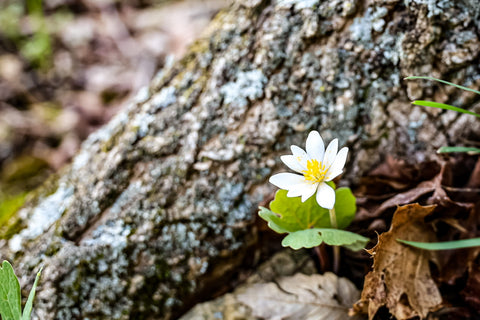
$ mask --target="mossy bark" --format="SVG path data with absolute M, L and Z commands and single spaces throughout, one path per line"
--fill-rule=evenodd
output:
M 402 81 L 408 75 L 429 75 L 479 89 L 479 7 L 476 1 L 438 1 L 410 0 L 342 1 L 292 1 L 243 0 L 217 16 L 203 38 L 194 44 L 183 59 L 160 72 L 147 90 L 141 91 L 134 101 L 105 127 L 90 136 L 73 162 L 55 181 L 56 190 L 41 192 L 18 213 L 14 224 L 18 233 L 0 241 L 1 257 L 13 259 L 24 284 L 34 282 L 27 277 L 40 265 L 44 266 L 34 313 L 34 319 L 172 319 L 188 309 L 194 301 L 208 298 L 206 293 L 222 287 L 235 270 L 256 255 L 257 232 L 254 224 L 258 204 L 273 194 L 275 188 L 266 181 L 273 172 L 284 169 L 279 160 L 279 155 L 288 153 L 291 143 L 302 146 L 309 130 L 319 130 L 326 141 L 337 138 L 351 149 L 344 181 L 354 182 L 388 154 L 418 162 L 430 157 L 439 146 L 450 144 L 462 144 L 479 140 L 480 129 L 474 117 L 412 106 L 409 99 L 434 99 L 479 111 L 478 96 L 424 81 Z

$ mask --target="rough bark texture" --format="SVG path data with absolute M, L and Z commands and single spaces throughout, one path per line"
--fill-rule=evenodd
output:
M 478 98 L 468 93 L 426 82 L 404 82 L 403 77 L 410 75 L 431 75 L 479 89 L 479 7 L 476 1 L 381 0 L 375 1 L 243 0 L 215 19 L 205 37 L 194 44 L 184 59 L 159 73 L 149 89 L 141 91 L 136 100 L 102 129 L 90 136 L 71 165 L 49 181 L 1 233 L 0 248 L 1 258 L 13 258 L 19 274 L 28 275 L 39 265 L 44 265 L 40 291 L 36 300 L 35 319 L 172 319 L 185 311 L 194 300 L 207 298 L 205 292 L 224 285 L 224 279 L 254 255 L 252 247 L 257 240 L 253 223 L 259 202 L 267 198 L 275 189 L 266 182 L 272 173 L 282 168 L 278 155 L 287 153 L 291 144 L 303 145 L 308 131 L 317 128 L 327 142 L 336 136 L 351 149 L 345 181 L 353 182 L 387 154 L 421 161 L 441 145 L 478 141 L 480 129 L 474 117 L 410 106 L 409 99 L 429 98 L 479 110 Z M 24 277 L 22 283 L 34 282 Z

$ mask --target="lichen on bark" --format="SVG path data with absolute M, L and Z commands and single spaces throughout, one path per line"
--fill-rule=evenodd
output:
M 478 4 L 471 1 L 448 2 L 379 0 L 375 1 L 282 1 L 253 0 L 239 3 L 218 15 L 203 38 L 198 40 L 183 59 L 162 71 L 145 90 L 107 125 L 87 139 L 71 165 L 56 178 L 57 190 L 48 194 L 40 192 L 36 199 L 16 214 L 22 230 L 0 241 L 1 257 L 13 258 L 20 274 L 30 275 L 36 266 L 45 265 L 37 298 L 34 319 L 172 319 L 184 312 L 196 301 L 207 298 L 209 292 L 219 290 L 236 269 L 256 255 L 257 234 L 254 223 L 257 205 L 275 191 L 266 179 L 280 168 L 279 154 L 287 153 L 291 144 L 301 144 L 309 130 L 319 130 L 327 141 L 336 137 L 351 149 L 345 181 L 354 182 L 387 154 L 420 162 L 441 145 L 479 138 L 480 133 L 467 117 L 410 106 L 409 98 L 434 98 L 479 109 L 474 97 L 427 82 L 403 82 L 403 77 L 411 75 L 431 75 L 478 89 Z M 42 212 L 55 215 L 35 234 L 33 222 L 43 218 Z M 24 275 L 21 283 L 33 283 Z

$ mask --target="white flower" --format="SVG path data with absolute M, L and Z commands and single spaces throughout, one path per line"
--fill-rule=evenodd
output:
M 328 209 L 332 209 L 335 203 L 335 190 L 325 183 L 330 181 L 342 173 L 346 160 L 348 152 L 348 148 L 344 147 L 337 154 L 338 146 L 338 139 L 332 140 L 325 151 L 323 140 L 317 131 L 311 131 L 308 136 L 306 142 L 306 152 L 298 146 L 292 145 L 291 147 L 292 155 L 287 155 L 281 156 L 281 160 L 291 169 L 301 174 L 287 173 L 281 173 L 273 175 L 269 180 L 269 182 L 282 189 L 288 190 L 287 197 L 296 197 L 301 196 L 301 202 L 305 201 L 317 192 L 316 197 L 317 202 L 320 206 Z

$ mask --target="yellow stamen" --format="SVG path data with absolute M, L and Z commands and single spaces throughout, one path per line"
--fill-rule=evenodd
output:
M 324 164 L 323 164 L 317 160 L 313 159 L 314 160 L 308 160 L 307 163 L 307 170 L 303 170 L 302 173 L 303 173 L 306 180 L 311 181 L 315 183 L 321 182 L 323 181 L 328 170 L 327 169 Z

